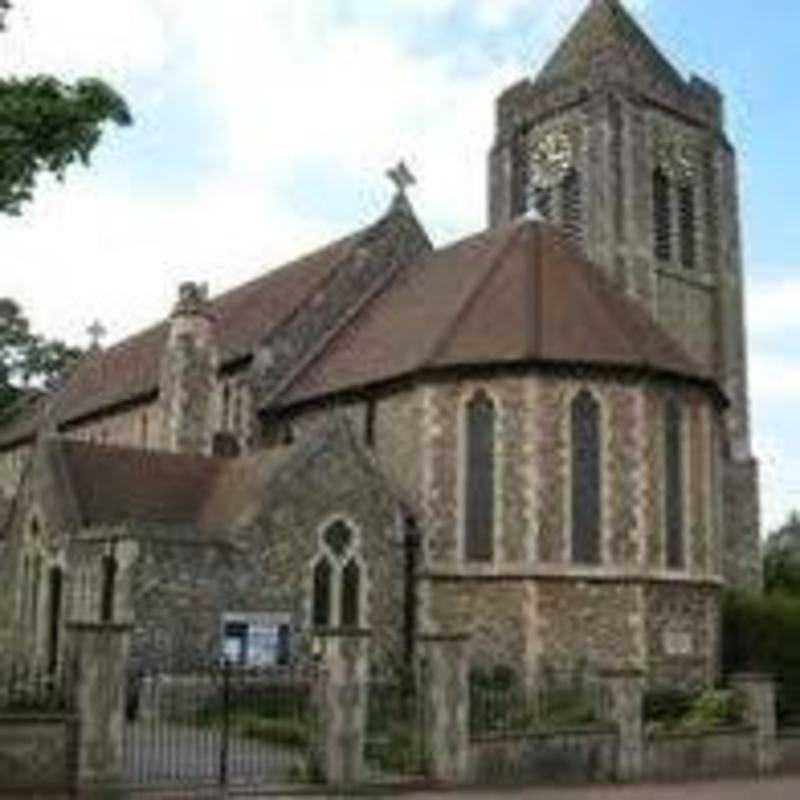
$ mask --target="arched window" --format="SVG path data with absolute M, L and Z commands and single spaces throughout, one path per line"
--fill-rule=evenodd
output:
M 672 229 L 670 191 L 670 182 L 668 176 L 661 167 L 657 167 L 653 174 L 653 205 L 654 255 L 660 261 L 670 261 L 672 257 Z
M 341 590 L 341 627 L 358 628 L 360 621 L 359 607 L 360 603 L 360 569 L 354 558 L 347 563 L 342 573 Z
M 102 573 L 101 596 L 100 618 L 101 622 L 110 622 L 114 620 L 116 587 L 117 563 L 116 559 L 113 554 L 109 554 L 103 557 L 102 564 Z
M 365 444 L 370 448 L 374 447 L 375 441 L 375 431 L 377 404 L 374 399 L 370 399 L 367 404 L 365 415 Z
M 149 435 L 148 427 L 149 423 L 147 414 L 146 412 L 141 415 L 141 446 L 146 449 L 148 445 L 148 441 Z
M 576 169 L 572 168 L 566 173 L 562 183 L 562 215 L 563 227 L 569 238 L 578 243 L 582 242 L 582 207 L 580 175 Z
M 682 434 L 682 410 L 676 397 L 670 397 L 665 404 L 664 436 L 665 458 L 665 507 L 666 529 L 666 557 L 667 567 L 671 569 L 682 569 L 685 565 L 683 526 L 684 511 L 683 506 L 683 494 L 682 465 L 683 457 Z
M 690 183 L 685 183 L 680 186 L 678 191 L 679 203 L 681 262 L 685 269 L 694 269 L 696 265 L 696 215 L 694 186 Z
M 313 624 L 318 627 L 329 627 L 331 622 L 331 565 L 326 557 L 319 561 L 314 571 L 313 604 Z
M 230 385 L 226 382 L 223 388 L 220 427 L 224 432 L 230 429 Z
M 572 562 L 580 564 L 599 564 L 601 560 L 601 440 L 600 407 L 590 391 L 583 390 L 572 402 L 571 412 L 572 480 Z
M 478 391 L 467 405 L 466 430 L 467 434 L 466 451 L 465 544 L 465 556 L 467 561 L 492 561 L 493 555 L 495 452 L 495 410 L 493 402 L 484 391 Z

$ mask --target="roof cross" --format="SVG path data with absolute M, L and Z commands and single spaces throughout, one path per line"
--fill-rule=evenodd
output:
M 91 348 L 100 348 L 102 339 L 107 335 L 108 331 L 99 320 L 95 320 L 87 329 L 87 333 L 89 334 L 91 341 Z
M 393 169 L 388 170 L 386 174 L 389 178 L 396 186 L 398 195 L 405 196 L 407 188 L 416 184 L 417 182 L 413 174 L 402 159 Z

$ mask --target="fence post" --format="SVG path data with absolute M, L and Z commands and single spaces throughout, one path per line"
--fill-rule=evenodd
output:
M 364 771 L 364 752 L 368 689 L 370 632 L 363 630 L 328 629 L 316 631 L 323 670 L 322 700 L 323 704 L 323 737 L 324 741 L 323 766 L 326 782 L 336 786 L 355 786 L 362 782 Z
M 130 642 L 131 625 L 106 623 L 68 623 L 74 659 L 74 700 L 77 719 L 77 784 L 82 793 L 88 790 L 99 789 L 121 783 L 123 775 L 123 743 L 126 684 L 126 672 Z
M 741 692 L 746 702 L 746 720 L 756 727 L 756 749 L 757 767 L 759 774 L 771 774 L 777 770 L 779 758 L 777 736 L 775 680 L 772 675 L 761 673 L 737 673 L 729 676 L 729 686 Z
M 468 781 L 470 705 L 467 650 L 470 636 L 463 634 L 437 635 L 429 634 L 419 636 L 420 649 L 423 660 L 423 690 L 426 694 L 425 700 L 429 765 L 432 778 L 450 783 L 460 784 Z
M 624 782 L 641 780 L 644 773 L 644 731 L 643 720 L 644 676 L 639 670 L 624 670 L 602 673 L 600 677 L 606 694 L 606 714 L 609 720 L 617 725 L 619 741 L 617 768 L 617 779 Z

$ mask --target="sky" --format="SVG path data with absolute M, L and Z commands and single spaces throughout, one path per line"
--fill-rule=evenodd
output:
M 109 331 L 106 345 L 166 316 L 182 280 L 207 281 L 215 294 L 375 219 L 389 204 L 393 191 L 384 173 L 402 157 L 420 181 L 411 194 L 416 210 L 438 245 L 485 227 L 486 157 L 492 138 L 494 99 L 507 85 L 536 72 L 588 0 L 224 0 L 16 0 L 7 33 L 0 35 L 0 74 L 54 73 L 68 80 L 89 75 L 105 78 L 126 96 L 137 123 L 130 129 L 108 130 L 88 170 L 75 168 L 64 185 L 43 179 L 34 201 L 20 218 L 0 218 L 0 295 L 17 298 L 39 332 L 85 346 L 89 324 L 98 317 Z M 773 530 L 800 501 L 800 224 L 800 163 L 794 145 L 800 138 L 796 85 L 800 59 L 800 5 L 794 0 L 627 0 L 626 4 L 680 71 L 712 79 L 725 92 L 729 134 L 738 149 L 746 277 L 754 449 L 761 460 L 763 530 Z

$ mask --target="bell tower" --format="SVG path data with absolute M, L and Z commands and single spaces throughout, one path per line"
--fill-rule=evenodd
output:
M 496 102 L 496 135 L 489 159 L 489 221 L 495 227 L 533 209 L 562 229 L 596 263 L 602 265 L 620 290 L 638 299 L 724 390 L 730 400 L 724 435 L 727 528 L 736 552 L 728 571 L 732 583 L 759 584 L 757 468 L 751 454 L 743 299 L 743 281 L 735 152 L 725 133 L 723 96 L 713 85 L 694 75 L 687 81 L 661 53 L 619 0 L 589 0 L 589 5 L 537 76 L 509 87 Z

